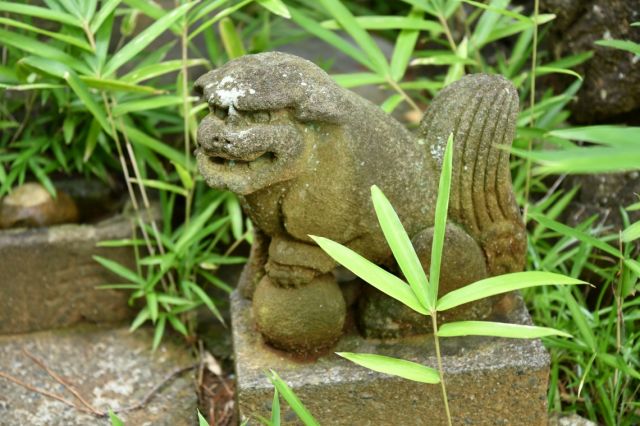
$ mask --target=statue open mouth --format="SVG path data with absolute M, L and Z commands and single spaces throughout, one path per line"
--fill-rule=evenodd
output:
M 274 163 L 277 159 L 275 153 L 270 151 L 265 151 L 261 152 L 258 152 L 251 156 L 253 158 L 243 157 L 238 157 L 221 154 L 208 154 L 208 158 L 210 162 L 216 165 L 231 169 L 237 168 L 246 167 L 252 170 L 257 170 L 263 167 L 267 167 Z M 204 155 L 207 155 L 206 151 Z

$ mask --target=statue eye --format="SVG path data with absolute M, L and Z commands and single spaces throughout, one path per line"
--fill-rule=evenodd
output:
M 271 114 L 267 111 L 258 111 L 253 113 L 253 118 L 256 123 L 268 123 L 271 119 Z
M 211 107 L 211 112 L 217 117 L 222 120 L 226 119 L 228 115 L 228 108 L 223 107 L 216 105 L 215 105 Z

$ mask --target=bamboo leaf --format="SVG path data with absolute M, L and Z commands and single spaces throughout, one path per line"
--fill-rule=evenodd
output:
M 0 17 L 0 24 L 3 24 L 14 27 L 24 29 L 31 32 L 42 34 L 80 48 L 92 53 L 94 51 L 87 42 L 78 38 L 58 32 L 53 32 L 18 21 L 11 19 Z
M 120 80 L 129 83 L 137 83 L 141 81 L 153 78 L 182 69 L 182 60 L 171 60 L 156 64 L 148 65 L 135 69 L 121 78 Z M 204 66 L 208 65 L 208 61 L 203 59 L 191 59 L 186 62 L 186 66 L 189 67 L 204 65 Z
M 112 133 L 111 128 L 108 123 L 106 114 L 100 105 L 96 103 L 82 80 L 78 78 L 76 74 L 71 71 L 64 74 L 64 78 L 72 89 L 95 118 L 100 124 L 104 131 L 109 135 Z
M 629 40 L 599 40 L 594 43 L 600 46 L 618 49 L 630 52 L 640 57 L 640 44 L 634 42 Z
M 518 272 L 487 278 L 450 292 L 441 297 L 438 301 L 437 306 L 437 311 L 444 311 L 461 305 L 467 303 L 485 298 L 495 295 L 521 289 L 546 285 L 567 285 L 586 284 L 586 282 L 558 274 L 548 272 L 536 271 L 529 272 Z
M 219 12 L 212 18 L 203 23 L 194 31 L 190 33 L 188 39 L 191 40 L 196 36 L 219 21 L 245 6 L 254 1 L 255 0 L 244 0 L 230 7 L 226 8 Z
M 148 179 L 140 179 L 140 180 L 131 177 L 130 181 L 134 183 L 142 183 L 145 187 L 157 189 L 164 191 L 173 192 L 185 197 L 187 196 L 187 190 L 179 186 L 169 183 L 163 181 Z
M 371 187 L 372 200 L 377 217 L 386 240 L 400 268 L 416 297 L 424 307 L 430 310 L 434 308 L 435 304 L 433 300 L 429 298 L 429 282 L 422 267 L 421 263 L 399 218 L 391 204 L 380 189 L 375 185 Z
M 630 242 L 639 238 L 640 238 L 640 221 L 637 221 L 632 224 L 623 230 L 622 235 L 622 241 L 626 242 Z
M 186 160 L 183 153 L 165 143 L 150 136 L 134 127 L 125 124 L 124 129 L 131 140 L 135 143 L 144 146 L 161 155 L 169 160 L 186 167 Z
M 130 327 L 129 331 L 132 332 L 139 328 L 143 323 L 150 319 L 149 309 L 145 306 L 137 315 L 135 319 L 133 321 Z
M 546 227 L 567 236 L 573 237 L 578 240 L 592 245 L 617 258 L 624 258 L 623 254 L 617 249 L 605 242 L 592 236 L 573 228 L 550 219 L 543 215 L 536 213 L 531 213 L 530 217 Z
M 435 34 L 440 34 L 443 30 L 442 26 L 436 22 L 422 19 L 423 15 L 420 10 L 416 9 L 416 14 L 411 14 L 407 17 L 397 16 L 372 16 L 356 17 L 355 19 L 359 26 L 368 30 L 384 30 L 395 29 L 408 30 L 429 31 Z M 321 23 L 322 27 L 333 30 L 340 29 L 340 26 L 336 20 L 329 20 Z
M 310 236 L 328 255 L 365 281 L 384 293 L 406 305 L 417 312 L 427 316 L 428 311 L 415 295 L 410 286 L 397 277 L 371 262 L 350 249 L 340 244 L 326 238 L 314 236 Z
M 292 18 L 291 17 L 290 13 L 286 5 L 280 0 L 257 0 L 258 4 L 268 10 L 272 13 L 288 19 Z
M 580 141 L 584 141 L 602 144 L 611 145 L 632 146 L 637 145 L 640 138 L 640 127 L 633 127 L 610 125 L 594 125 L 596 126 L 574 127 L 563 129 L 555 130 L 548 133 L 549 136 Z
M 431 384 L 436 384 L 440 382 L 439 374 L 437 370 L 414 362 L 375 354 L 340 352 L 335 353 L 348 360 L 371 370 L 400 377 L 414 381 Z
M 459 322 L 446 323 L 440 326 L 438 333 L 438 337 L 450 337 L 474 335 L 526 339 L 531 339 L 556 335 L 556 336 L 573 337 L 568 333 L 551 328 L 525 325 L 496 322 L 482 321 L 461 321 Z
M 442 254 L 444 243 L 451 182 L 453 149 L 453 133 L 451 133 L 448 138 L 442 162 L 442 169 L 439 182 L 438 193 L 435 210 L 434 232 L 432 243 L 432 250 L 429 277 L 432 285 L 429 289 L 428 298 L 430 306 L 436 306 L 438 294 Z
M 386 82 L 386 78 L 377 74 L 369 73 L 351 73 L 347 74 L 334 74 L 330 76 L 340 85 L 345 88 L 351 88 L 360 86 L 365 85 L 380 84 Z
M 221 20 L 219 25 L 220 29 L 220 35 L 224 47 L 229 59 L 237 58 L 246 54 L 242 41 L 231 18 L 225 18 Z
M 92 18 L 90 26 L 90 31 L 95 34 L 113 11 L 115 10 L 122 0 L 106 0 L 101 6 L 96 15 Z
M 112 56 L 105 66 L 103 74 L 108 76 L 114 74 L 117 69 L 132 59 L 145 48 L 161 34 L 168 29 L 190 9 L 194 3 L 187 3 L 171 11 L 160 18 L 121 48 Z
M 395 81 L 400 81 L 403 77 L 406 71 L 411 56 L 414 51 L 420 30 L 407 29 L 403 29 L 399 34 L 396 40 L 395 46 L 390 65 L 390 70 L 391 78 Z M 423 11 L 414 8 L 409 13 L 408 18 L 421 21 L 424 15 Z
M 402 103 L 403 99 L 404 99 L 402 95 L 398 94 L 393 94 L 383 102 L 380 106 L 380 108 L 388 114 L 390 114 Z
M 291 389 L 278 375 L 275 371 L 271 370 L 269 378 L 271 382 L 277 390 L 300 419 L 306 426 L 320 426 L 320 425 Z
M 226 324 L 220 312 L 211 299 L 203 289 L 195 283 L 191 282 L 186 282 L 190 290 L 194 292 L 199 299 L 204 303 L 219 321 L 223 324 Z
M 179 96 L 168 95 L 166 96 L 158 96 L 125 102 L 117 105 L 112 109 L 114 116 L 119 116 L 133 112 L 144 111 L 182 104 L 183 98 Z M 188 101 L 196 101 L 198 97 L 188 97 Z
M 347 41 L 333 32 L 324 28 L 315 21 L 293 7 L 289 6 L 290 13 L 294 22 L 310 33 L 336 48 L 371 70 L 376 71 L 376 66 L 371 62 L 369 58 Z
M 340 24 L 345 31 L 350 34 L 354 40 L 366 54 L 374 66 L 375 71 L 379 74 L 384 75 L 388 75 L 390 70 L 384 55 L 378 46 L 368 33 L 364 29 L 360 27 L 352 14 L 341 1 L 337 0 L 318 0 L 333 16 Z
M 161 316 L 160 316 L 155 328 L 152 346 L 152 351 L 155 351 L 159 346 L 163 337 L 165 328 L 166 321 L 166 317 L 163 315 Z
M 47 8 L 25 4 L 21 4 L 13 2 L 0 1 L 0 12 L 6 12 L 35 17 L 48 20 L 52 20 L 60 23 L 78 27 L 82 27 L 81 21 L 72 15 L 51 8 Z
M 575 77 L 580 80 L 583 80 L 582 76 L 573 70 L 561 68 L 546 66 L 537 66 L 535 72 L 536 76 L 540 76 L 555 73 L 571 75 Z

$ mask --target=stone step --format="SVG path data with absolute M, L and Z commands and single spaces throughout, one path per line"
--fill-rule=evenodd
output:
M 151 352 L 153 329 L 143 329 L 130 334 L 125 327 L 112 329 L 94 326 L 85 326 L 69 329 L 5 336 L 0 336 L 0 372 L 13 377 L 33 387 L 57 394 L 81 407 L 80 402 L 61 384 L 57 382 L 42 368 L 29 358 L 28 353 L 40 360 L 52 371 L 76 387 L 83 398 L 91 405 L 101 411 L 114 410 L 127 425 L 167 425 L 176 426 L 196 424 L 197 400 L 194 381 L 194 361 L 184 346 L 166 339 L 155 353 Z M 63 425 L 67 426 L 94 425 L 111 425 L 109 419 L 96 417 L 0 377 L 0 425 Z M 117 411 L 140 402 L 155 386 L 166 381 L 141 408 L 126 412 Z

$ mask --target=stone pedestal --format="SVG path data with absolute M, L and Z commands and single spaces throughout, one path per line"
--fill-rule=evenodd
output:
M 236 292 L 231 297 L 232 326 L 237 378 L 238 404 L 242 418 L 269 417 L 274 390 L 264 373 L 270 369 L 276 371 L 292 388 L 305 405 L 322 425 L 426 425 L 433 426 L 446 424 L 440 386 L 418 383 L 374 372 L 351 363 L 330 352 L 316 360 L 295 359 L 266 345 L 255 328 L 251 316 L 251 303 Z M 476 337 L 441 339 L 446 382 L 453 422 L 457 425 L 546 425 L 548 420 L 546 398 L 550 359 L 540 341 Z M 431 336 L 420 336 L 394 341 L 367 340 L 360 337 L 352 327 L 333 350 L 350 352 L 373 353 L 407 359 L 433 367 L 437 365 Z M 507 295 L 494 309 L 491 320 L 523 324 L 529 324 L 531 320 L 519 295 Z M 283 403 L 283 424 L 296 424 L 298 420 L 293 412 Z

